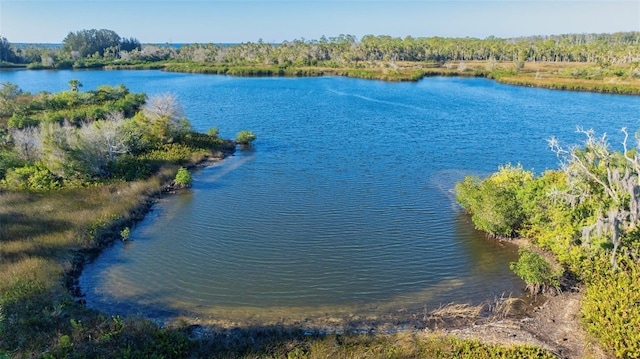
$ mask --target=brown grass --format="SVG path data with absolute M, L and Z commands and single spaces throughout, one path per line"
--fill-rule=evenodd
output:
M 479 318 L 481 314 L 485 307 L 485 304 L 475 305 L 467 304 L 449 303 L 431 312 L 431 317 L 437 319 L 474 319 Z

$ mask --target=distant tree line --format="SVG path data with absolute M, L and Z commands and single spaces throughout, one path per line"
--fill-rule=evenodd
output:
M 141 48 L 140 42 L 134 38 L 122 38 L 114 31 L 105 29 L 99 30 L 92 29 L 90 30 L 83 30 L 75 32 L 70 32 L 63 41 L 62 51 L 66 53 L 70 53 L 73 58 L 82 58 L 90 56 L 97 57 L 105 57 L 110 58 L 117 57 L 121 51 L 130 51 Z
M 0 36 L 0 62 L 29 65 L 33 68 L 45 67 L 50 68 L 56 68 L 85 67 L 83 62 L 75 62 L 83 59 L 114 60 L 119 59 L 121 52 L 127 52 L 141 49 L 141 44 L 136 38 L 122 38 L 115 31 L 103 29 L 99 30 L 93 29 L 71 32 L 63 39 L 62 46 L 20 45 L 13 45 L 5 38 Z
M 62 47 L 14 46 L 6 38 L 0 38 L 0 60 L 9 63 L 49 67 L 89 67 L 87 61 L 151 62 L 169 61 L 213 62 L 237 65 L 244 64 L 314 66 L 365 66 L 367 62 L 385 61 L 391 63 L 399 61 L 444 63 L 448 61 L 473 61 L 582 62 L 610 64 L 640 62 L 640 32 L 623 32 L 608 34 L 574 34 L 512 38 L 497 38 L 492 36 L 485 39 L 471 38 L 421 37 L 416 38 L 367 35 L 358 40 L 354 35 L 340 35 L 336 37 L 322 37 L 317 40 L 298 39 L 277 44 L 266 43 L 262 41 L 231 45 L 209 44 L 192 44 L 176 47 L 170 44 L 160 45 L 147 44 L 143 45 L 135 38 L 122 38 L 112 30 L 92 30 L 71 31 L 63 40 Z

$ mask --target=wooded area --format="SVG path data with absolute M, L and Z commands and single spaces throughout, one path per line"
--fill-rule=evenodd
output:
M 491 37 L 485 39 L 429 37 L 414 38 L 410 36 L 403 38 L 367 35 L 359 39 L 351 35 L 343 35 L 315 40 L 302 39 L 273 44 L 263 42 L 234 44 L 140 44 L 136 38 L 122 38 L 111 30 L 84 30 L 69 33 L 60 46 L 48 45 L 12 44 L 6 39 L 0 37 L 0 67 L 36 69 L 80 69 L 84 68 L 125 69 L 157 69 L 166 71 L 244 76 L 344 76 L 391 81 L 416 81 L 428 76 L 459 76 L 491 78 L 507 84 L 569 90 L 627 94 L 640 94 L 640 32 L 625 32 L 610 34 L 574 34 L 503 39 Z
M 213 62 L 237 65 L 244 64 L 312 66 L 367 66 L 362 63 L 384 61 L 392 64 L 399 61 L 444 63 L 448 61 L 470 61 L 581 62 L 608 64 L 640 62 L 640 32 L 623 32 L 611 34 L 572 34 L 549 36 L 538 36 L 506 39 L 491 37 L 485 39 L 469 38 L 421 37 L 416 38 L 367 35 L 359 39 L 352 35 L 340 35 L 336 37 L 322 37 L 316 40 L 298 39 L 277 44 L 263 42 L 235 44 L 187 44 L 180 46 L 169 44 L 142 44 L 135 38 L 122 38 L 111 30 L 93 30 L 70 32 L 59 47 L 42 47 L 35 45 L 13 45 L 6 39 L 2 38 L 0 50 L 0 60 L 15 64 L 60 68 L 83 67 L 83 59 L 116 61 L 126 63 L 130 61 L 178 61 Z

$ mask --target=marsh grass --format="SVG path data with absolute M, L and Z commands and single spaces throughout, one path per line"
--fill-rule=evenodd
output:
M 444 76 L 471 77 L 483 77 L 494 79 L 499 82 L 512 85 L 564 90 L 640 95 L 640 71 L 634 69 L 628 64 L 617 64 L 601 69 L 598 64 L 573 62 L 527 62 L 518 70 L 513 62 L 470 61 L 450 62 L 444 63 L 398 61 L 391 66 L 388 62 L 371 61 L 348 67 L 334 67 L 325 65 L 313 66 L 271 66 L 257 65 L 231 66 L 214 63 L 200 63 L 192 62 L 167 64 L 163 70 L 177 72 L 218 74 L 238 76 L 293 76 L 297 77 L 320 76 L 341 76 L 389 81 L 418 81 L 425 77 Z
M 431 317 L 438 319 L 453 318 L 474 319 L 479 318 L 485 307 L 484 304 L 475 305 L 467 304 L 450 303 L 442 306 L 431 313 Z
M 147 181 L 99 185 L 86 188 L 74 188 L 44 193 L 22 192 L 0 192 L 0 306 L 0 348 L 15 348 L 18 355 L 46 348 L 66 325 L 60 325 L 59 321 L 68 308 L 80 309 L 73 301 L 66 281 L 80 262 L 81 252 L 107 245 L 113 232 L 139 215 L 135 209 L 147 201 L 148 195 L 160 190 L 159 179 L 155 178 Z
M 520 317 L 524 316 L 527 311 L 527 302 L 521 298 L 511 297 L 505 298 L 500 298 L 495 301 L 490 307 L 490 312 L 492 313 L 491 320 L 498 320 L 507 318 Z

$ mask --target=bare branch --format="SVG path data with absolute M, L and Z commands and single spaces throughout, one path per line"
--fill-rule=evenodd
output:
M 184 117 L 185 113 L 176 96 L 172 94 L 167 93 L 159 95 L 153 96 L 147 99 L 142 109 L 145 116 L 152 120 L 163 118 L 167 118 L 171 121 L 177 121 Z

